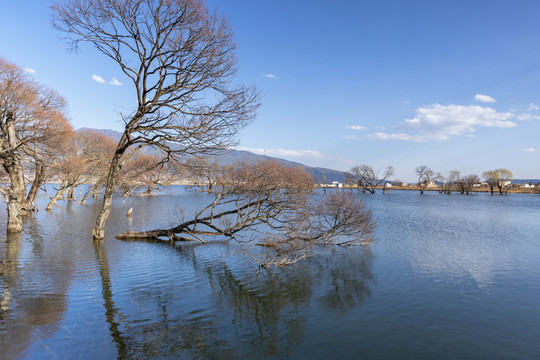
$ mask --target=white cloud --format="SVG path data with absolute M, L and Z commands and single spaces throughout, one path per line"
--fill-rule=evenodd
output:
M 522 151 L 527 152 L 535 152 L 535 148 L 529 147 L 525 148 L 523 148 Z
M 501 113 L 489 107 L 475 106 L 450 105 L 446 106 L 435 104 L 416 109 L 416 116 L 411 119 L 407 119 L 398 125 L 394 127 L 395 133 L 379 132 L 369 135 L 368 138 L 382 140 L 398 140 L 418 142 L 433 141 L 440 141 L 445 140 L 452 136 L 467 135 L 473 135 L 477 128 L 482 127 L 493 127 L 504 128 L 517 127 L 516 123 L 510 120 L 514 115 L 509 112 Z
M 265 77 L 271 79 L 277 79 L 276 75 L 270 73 L 266 73 L 262 75 Z
M 537 105 L 533 103 L 530 103 L 527 109 L 527 111 L 536 110 L 540 110 L 540 106 Z
M 93 75 L 92 78 L 95 81 L 99 83 L 105 83 L 105 80 L 101 77 L 97 75 Z
M 475 101 L 483 102 L 488 103 L 492 103 L 496 102 L 496 100 L 490 96 L 486 95 L 476 94 L 474 98 Z
M 536 120 L 540 120 L 540 116 L 531 114 L 532 113 L 524 113 L 517 116 L 516 117 L 517 120 L 523 121 Z
M 238 147 L 237 150 L 242 150 L 252 152 L 258 154 L 265 155 L 273 157 L 292 157 L 294 158 L 299 157 L 320 158 L 323 156 L 320 152 L 313 150 L 288 150 L 280 148 L 276 149 L 266 149 L 258 148 L 242 147 Z
M 403 141 L 422 142 L 430 140 L 443 140 L 438 138 L 429 138 L 425 136 L 419 135 L 413 135 L 402 133 L 390 133 L 378 132 L 366 136 L 366 138 L 376 140 L 399 140 Z
M 36 70 L 35 70 L 31 68 L 23 68 L 23 71 L 28 72 L 26 73 L 32 74 L 36 73 Z
M 108 83 L 111 85 L 118 86 L 122 86 L 122 82 L 121 84 L 114 76 L 111 81 Z
M 350 125 L 345 127 L 348 129 L 350 129 L 358 131 L 366 130 L 367 128 L 363 126 L 357 125 Z

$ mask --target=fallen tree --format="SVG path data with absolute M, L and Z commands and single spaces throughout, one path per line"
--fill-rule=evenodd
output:
M 363 202 L 347 192 L 333 192 L 321 197 L 313 192 L 313 178 L 302 168 L 289 168 L 277 162 L 269 161 L 262 161 L 254 164 L 242 164 L 229 170 L 215 188 L 213 201 L 194 215 L 191 220 L 181 219 L 179 225 L 166 229 L 157 229 L 149 231 L 126 231 L 116 237 L 120 239 L 164 239 L 172 241 L 198 241 L 205 244 L 210 238 L 219 237 L 233 239 L 249 247 L 255 244 L 271 249 L 261 257 L 248 252 L 261 266 L 290 264 L 311 255 L 314 245 L 349 245 L 370 243 L 374 226 L 371 211 L 364 206 Z

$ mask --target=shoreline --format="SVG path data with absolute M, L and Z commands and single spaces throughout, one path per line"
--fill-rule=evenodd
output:
M 493 195 L 502 195 L 515 193 L 524 194 L 533 194 L 540 195 L 540 189 L 534 188 L 510 188 L 502 194 L 499 193 L 498 189 L 494 189 Z M 401 186 L 394 186 L 389 188 L 381 187 L 375 187 L 375 190 L 380 191 L 406 190 L 407 191 L 416 191 L 420 192 L 420 188 L 416 186 L 409 186 L 405 187 Z M 324 186 L 317 184 L 315 188 L 330 189 L 349 189 L 361 191 L 363 189 L 356 186 L 347 186 L 343 185 L 342 187 Z M 491 191 L 489 187 L 483 187 L 479 188 L 473 189 L 469 193 L 490 193 Z M 443 193 L 442 189 L 437 187 L 424 188 L 424 192 L 440 192 L 442 195 Z M 451 193 L 456 193 L 461 194 L 461 192 L 457 190 L 452 190 Z

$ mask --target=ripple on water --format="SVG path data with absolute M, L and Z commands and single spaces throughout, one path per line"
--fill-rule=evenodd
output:
M 540 271 L 538 238 L 540 209 L 538 197 L 523 196 L 493 197 L 484 194 L 469 196 L 393 192 L 373 196 L 359 194 L 373 211 L 378 223 L 375 243 L 368 249 L 325 249 L 318 257 L 272 272 L 258 271 L 256 264 L 234 243 L 182 244 L 118 241 L 111 236 L 127 229 L 155 228 L 167 223 L 177 215 L 179 203 L 191 211 L 209 195 L 180 193 L 163 196 L 115 200 L 107 230 L 109 237 L 100 243 L 88 238 L 98 207 L 96 201 L 84 205 L 60 203 L 51 213 L 40 211 L 27 220 L 25 233 L 0 242 L 0 252 L 4 272 L 0 277 L 1 305 L 0 348 L 8 358 L 273 358 L 357 358 L 359 353 L 369 358 L 538 358 L 540 329 Z M 134 207 L 133 220 L 126 219 L 126 207 Z M 0 213 L 0 232 L 5 223 L 5 213 Z

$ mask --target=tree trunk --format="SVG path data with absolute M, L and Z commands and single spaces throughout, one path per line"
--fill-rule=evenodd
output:
M 70 187 L 68 193 L 67 198 L 69 201 L 73 201 L 74 199 L 74 195 L 75 187 Z
M 10 151 L 10 156 L 6 159 L 4 159 L 4 167 L 10 178 L 10 186 L 6 197 L 8 217 L 7 233 L 22 232 L 23 228 L 22 223 L 22 217 L 24 214 L 24 210 L 22 206 L 25 198 L 26 192 L 22 167 L 20 163 L 20 158 L 17 152 L 17 147 L 18 145 L 16 136 L 15 123 L 12 114 L 8 114 L 6 118 L 6 131 L 8 138 L 8 144 Z
M 116 182 L 116 178 L 122 165 L 121 160 L 122 157 L 131 144 L 131 142 L 129 138 L 131 134 L 133 124 L 136 124 L 145 114 L 139 111 L 126 126 L 123 134 L 119 141 L 114 154 L 111 160 L 104 193 L 102 209 L 101 210 L 97 217 L 95 225 L 92 232 L 94 240 L 100 240 L 104 239 L 104 227 L 111 210 L 113 193 L 114 193 Z M 137 150 L 136 149 L 131 152 L 131 155 Z M 125 160 L 130 157 L 128 153 L 128 157 Z
M 104 237 L 104 227 L 111 210 L 113 193 L 114 193 L 116 178 L 118 173 L 120 169 L 120 160 L 125 150 L 119 146 L 113 157 L 109 171 L 106 184 L 104 195 L 102 208 L 96 220 L 96 223 L 94 227 L 92 232 L 94 240 L 102 240 Z M 120 142 L 124 141 L 125 133 L 123 137 Z
M 35 176 L 30 190 L 27 196 L 26 200 L 25 209 L 32 211 L 38 211 L 37 206 L 35 202 L 38 192 L 40 188 L 44 182 L 45 178 L 45 168 L 42 162 L 38 160 L 36 163 Z
M 99 188 L 98 188 L 94 185 L 92 188 L 87 191 L 80 202 L 80 204 L 85 204 L 89 197 L 92 196 L 95 198 L 98 198 L 99 194 Z
M 21 193 L 24 194 L 24 182 L 21 183 L 22 168 L 18 165 L 16 160 L 14 165 L 13 163 L 8 165 L 8 173 L 12 184 L 8 190 L 8 196 L 6 196 L 8 216 L 8 223 L 7 232 L 20 232 L 23 230 L 22 223 L 22 217 L 25 213 L 23 207 L 24 197 L 21 198 Z
M 21 212 L 21 208 L 19 199 L 13 194 L 12 189 L 9 189 L 6 198 L 7 204 L 8 220 L 7 229 L 7 233 L 19 233 L 23 231 L 23 228 Z
M 61 187 L 51 199 L 49 203 L 46 208 L 47 211 L 51 210 L 52 206 L 59 200 L 63 198 L 67 191 L 68 191 L 69 187 L 63 183 L 62 185 L 61 183 Z

